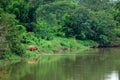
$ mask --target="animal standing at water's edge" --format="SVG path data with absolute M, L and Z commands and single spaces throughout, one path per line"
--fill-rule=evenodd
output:
M 38 47 L 33 45 L 29 45 L 31 46 L 28 46 L 27 50 L 33 51 L 38 50 Z
M 53 50 L 54 55 L 55 54 L 59 54 L 61 52 L 58 50 Z
M 27 50 L 33 51 L 38 50 L 39 53 L 40 51 L 38 47 L 34 45 L 31 45 L 27 47 Z M 39 60 L 39 58 L 36 59 L 27 61 L 27 63 L 32 64 L 37 63 Z

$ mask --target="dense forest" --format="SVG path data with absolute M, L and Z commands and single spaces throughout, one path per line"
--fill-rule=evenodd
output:
M 27 50 L 27 46 L 32 45 L 37 45 L 40 51 L 50 52 L 50 51 L 59 49 L 64 48 L 64 49 L 69 48 L 77 48 L 81 49 L 81 47 L 94 46 L 110 47 L 115 46 L 120 46 L 120 3 L 119 1 L 99 0 L 0 0 L 0 55 L 13 54 L 22 55 L 31 53 L 31 52 Z

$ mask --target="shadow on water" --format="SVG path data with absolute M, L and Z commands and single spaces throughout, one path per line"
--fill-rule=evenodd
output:
M 87 54 L 77 55 L 61 55 L 44 56 L 43 58 L 47 57 L 46 58 L 50 61 L 43 62 L 45 61 L 40 60 L 38 63 L 34 64 L 28 64 L 28 63 L 23 61 L 23 62 L 16 63 L 8 66 L 2 67 L 0 69 L 0 80 L 120 80 L 120 50 L 119 48 L 113 49 L 115 48 L 104 48 L 106 49 L 100 48 L 102 49 L 95 49 L 85 52 Z M 60 59 L 57 59 L 58 58 Z

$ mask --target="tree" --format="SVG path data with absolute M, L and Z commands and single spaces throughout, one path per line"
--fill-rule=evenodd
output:
M 81 7 L 77 8 L 71 12 L 71 13 L 64 16 L 63 19 L 63 32 L 64 32 L 66 37 L 73 37 L 73 36 L 77 38 L 75 39 L 81 39 L 79 40 L 87 39 L 97 41 L 99 43 L 101 44 L 99 45 L 106 45 L 110 43 L 110 39 L 114 36 L 114 31 L 116 24 L 116 22 L 111 14 L 107 13 L 104 11 L 94 12 L 84 7 Z
M 114 17 L 116 21 L 117 20 L 120 24 L 120 2 L 118 2 L 117 4 L 116 2 L 115 8 L 117 11 L 117 12 Z
M 6 12 L 6 9 L 8 5 L 12 0 L 0 0 L 0 8 L 3 8 Z
M 20 23 L 25 26 L 27 31 L 29 32 L 33 31 L 34 26 L 33 28 L 34 25 L 33 24 L 35 21 L 36 20 L 35 11 L 37 7 L 36 7 L 32 5 L 31 4 L 29 0 L 25 1 L 27 0 L 15 0 L 17 1 L 12 1 L 11 4 L 10 3 L 7 7 L 7 10 L 8 12 L 13 14 L 16 15 L 16 19 L 19 20 Z
M 25 23 L 29 21 L 28 14 L 29 13 L 29 4 L 27 2 L 24 2 L 24 0 L 20 0 L 20 1 L 13 1 L 13 2 L 12 1 L 10 5 L 8 5 L 8 9 L 7 10 L 8 10 L 8 12 L 10 12 L 10 13 L 15 14 L 17 19 L 19 20 L 21 23 Z M 12 4 L 12 5 L 11 5 Z
M 90 9 L 91 9 L 95 11 L 104 10 L 108 9 L 112 7 L 112 4 L 108 2 L 110 1 L 108 0 L 84 0 L 81 2 L 80 0 L 80 4 L 82 4 Z
M 63 32 L 65 32 L 65 36 L 68 37 L 73 37 L 74 36 L 78 39 L 87 39 L 87 38 L 86 34 L 89 33 L 89 28 L 90 28 L 89 24 L 90 26 L 89 21 L 91 16 L 90 15 L 90 10 L 82 6 L 77 6 L 79 7 L 75 7 L 77 8 L 75 9 L 69 14 L 63 16 Z
M 3 33 L 6 41 L 7 41 L 6 45 L 7 43 L 9 47 L 11 51 L 12 52 L 7 52 L 10 53 L 23 54 L 24 53 L 24 49 L 21 43 L 22 37 L 25 32 L 25 28 L 21 25 L 20 26 L 18 22 L 15 18 L 15 15 L 10 14 L 3 11 L 4 12 L 0 13 L 0 23 L 3 27 L 4 32 Z
M 37 30 L 36 28 L 34 32 L 38 35 L 36 36 L 42 36 L 41 34 L 45 34 L 43 35 L 44 37 L 45 35 L 51 37 L 58 35 L 59 35 L 63 34 L 61 32 L 61 23 L 60 25 L 62 18 L 62 16 L 67 13 L 68 13 L 73 10 L 76 5 L 77 4 L 72 3 L 70 3 L 63 1 L 57 1 L 59 2 L 55 2 L 47 4 L 40 6 L 39 7 L 36 11 L 36 15 L 37 19 L 36 18 L 37 26 Z

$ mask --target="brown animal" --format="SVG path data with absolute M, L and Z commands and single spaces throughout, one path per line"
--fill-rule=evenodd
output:
M 39 50 L 38 49 L 38 47 L 33 45 L 30 45 L 30 47 L 29 45 L 27 49 L 31 51 Z
M 55 54 L 57 54 L 61 51 L 57 50 L 53 50 L 54 55 Z
M 66 47 L 62 49 L 64 50 L 62 51 L 66 51 L 70 49 Z

